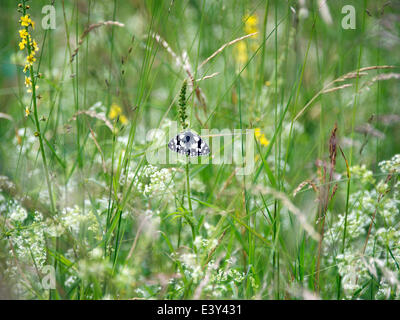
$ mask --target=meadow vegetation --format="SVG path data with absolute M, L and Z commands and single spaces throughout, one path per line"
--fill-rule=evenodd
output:
M 31 299 L 400 299 L 400 180 L 400 1 L 267 1 L 186 0 L 180 1 L 9 0 L 1 2 L 0 60 L 0 298 Z M 200 133 L 202 129 L 253 129 L 254 153 L 254 171 L 246 175 L 236 174 L 240 164 L 212 163 L 216 153 L 186 162 L 183 155 L 177 164 L 151 164 L 145 156 L 155 143 L 168 144 L 155 134 L 151 140 L 147 133 L 154 128 L 166 133 L 174 124 Z M 342 24 L 344 5 L 352 5 L 355 10 L 355 29 L 345 29 Z M 245 141 L 232 134 L 236 153 L 243 154 Z M 55 8 L 54 28 L 45 28 L 50 25 L 51 8 Z

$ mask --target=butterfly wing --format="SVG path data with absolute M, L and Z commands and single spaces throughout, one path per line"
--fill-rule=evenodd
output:
M 168 143 L 169 149 L 178 153 L 183 154 L 187 156 L 203 156 L 209 154 L 210 150 L 208 146 L 201 137 L 197 134 L 190 131 L 186 131 L 179 134 Z
M 196 134 L 195 136 L 194 134 L 194 141 L 191 146 L 191 155 L 194 156 L 204 156 L 209 154 L 210 152 L 209 146 L 207 144 L 201 137 Z

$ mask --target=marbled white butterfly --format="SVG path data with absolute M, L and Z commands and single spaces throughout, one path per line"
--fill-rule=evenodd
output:
M 209 154 L 210 152 L 209 146 L 203 141 L 199 135 L 190 131 L 185 131 L 180 133 L 168 143 L 168 146 L 171 150 L 187 156 L 203 156 Z

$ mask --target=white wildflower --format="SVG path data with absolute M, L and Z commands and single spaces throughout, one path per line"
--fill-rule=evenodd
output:
M 27 218 L 28 214 L 26 210 L 26 209 L 19 205 L 17 205 L 11 213 L 10 215 L 10 219 L 13 221 L 17 222 L 21 222 L 21 223 Z

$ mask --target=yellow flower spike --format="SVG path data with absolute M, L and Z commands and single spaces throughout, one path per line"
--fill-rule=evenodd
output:
M 24 15 L 26 16 L 22 16 L 21 19 L 21 26 L 23 26 L 28 27 L 31 23 L 31 18 L 30 20 L 29 15 Z
M 34 53 L 32 53 L 28 56 L 27 56 L 26 60 L 28 65 L 30 66 L 33 65 L 33 64 L 36 60 L 35 56 L 34 58 Z
M 22 50 L 26 47 L 25 46 L 27 43 L 25 39 L 21 40 L 18 45 L 19 45 L 19 49 Z
M 261 135 L 261 129 L 259 128 L 255 128 L 254 133 L 256 138 L 259 138 Z
M 258 23 L 258 19 L 257 15 L 247 15 L 245 16 L 244 16 L 243 20 L 247 26 L 252 27 L 256 26 Z
M 32 44 L 34 51 L 36 51 L 36 53 L 39 49 L 39 48 L 35 40 L 34 41 L 33 39 Z
M 110 110 L 108 116 L 110 119 L 114 119 L 120 115 L 122 114 L 122 110 L 120 106 L 115 103 L 113 103 L 110 108 Z
M 25 29 L 21 29 L 20 31 L 19 29 L 19 34 L 22 39 L 26 39 L 27 35 L 28 37 L 28 33 Z
M 28 106 L 26 106 L 25 111 L 25 115 L 27 118 L 30 114 L 30 110 Z
M 270 142 L 269 141 L 265 136 L 266 135 L 262 134 L 259 140 L 261 145 L 266 146 L 268 146 Z
M 111 119 L 117 119 L 115 118 L 119 117 L 119 122 L 121 122 L 121 124 L 125 124 L 128 123 L 128 119 L 127 118 L 123 113 L 122 109 L 118 104 L 114 103 L 113 103 L 110 108 L 110 110 L 108 116 Z
M 246 63 L 248 59 L 247 48 L 246 43 L 242 42 L 239 42 L 235 47 L 235 59 L 237 63 L 242 64 Z
M 25 75 L 25 83 L 26 87 L 30 87 L 32 84 L 30 77 L 26 77 Z
M 258 31 L 258 26 L 257 28 L 258 23 L 258 19 L 257 15 L 248 15 L 242 18 L 245 24 L 244 29 L 244 31 L 247 33 L 245 34 L 250 34 Z M 256 35 L 255 35 L 251 37 L 256 37 Z
M 128 121 L 128 120 L 126 116 L 122 114 L 121 116 L 120 114 L 119 120 L 122 124 L 126 124 Z
M 270 142 L 265 136 L 262 132 L 261 134 L 261 129 L 259 128 L 255 128 L 254 130 L 254 134 L 256 138 L 262 146 L 268 146 Z

